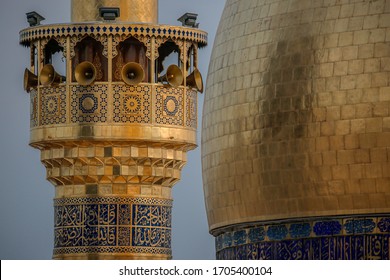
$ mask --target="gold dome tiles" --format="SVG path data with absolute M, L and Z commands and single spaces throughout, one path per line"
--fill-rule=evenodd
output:
M 219 27 L 211 60 L 204 103 L 202 137 L 202 154 L 203 178 L 208 219 L 212 234 L 237 232 L 256 223 L 272 225 L 280 221 L 313 217 L 356 216 L 372 216 L 378 213 L 389 213 L 390 206 L 389 193 L 390 188 L 389 153 L 390 137 L 387 120 L 390 112 L 389 69 L 389 17 L 390 7 L 386 1 L 367 2 L 362 0 L 349 3 L 318 1 L 259 1 L 251 6 L 250 1 L 238 1 L 228 0 Z M 288 245 L 286 240 L 268 247 L 279 252 L 278 246 Z M 237 254 L 238 249 L 232 248 L 225 256 Z M 382 238 L 388 243 L 388 233 Z M 270 245 L 261 243 L 258 248 Z M 384 252 L 383 257 L 388 258 L 388 253 Z M 244 258 L 241 251 L 238 258 Z

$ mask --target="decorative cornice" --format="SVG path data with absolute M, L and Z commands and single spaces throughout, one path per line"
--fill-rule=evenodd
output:
M 207 45 L 207 33 L 203 31 L 196 29 L 184 27 L 164 25 L 136 24 L 104 24 L 96 22 L 97 23 L 77 24 L 60 24 L 46 25 L 24 29 L 25 30 L 20 31 L 20 44 L 27 46 L 29 46 L 31 41 L 41 40 L 45 38 L 49 38 L 61 36 L 104 35 L 113 35 L 140 36 L 160 37 L 166 39 L 179 40 L 187 40 L 199 43 L 199 47 L 203 47 Z

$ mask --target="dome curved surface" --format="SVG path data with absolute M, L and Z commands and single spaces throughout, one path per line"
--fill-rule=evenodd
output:
M 216 235 L 218 230 L 226 227 L 257 222 L 310 217 L 386 213 L 390 211 L 390 1 L 308 1 L 282 0 L 268 1 L 227 0 L 218 31 L 209 68 L 203 113 L 202 144 L 203 179 L 207 213 L 211 232 Z

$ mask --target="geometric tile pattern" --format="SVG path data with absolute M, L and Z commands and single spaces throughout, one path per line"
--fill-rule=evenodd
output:
M 184 90 L 180 88 L 167 88 L 159 86 L 155 87 L 156 103 L 154 109 L 156 114 L 155 121 L 158 124 L 162 124 L 191 127 L 197 129 L 197 92 L 193 90 L 187 89 L 185 98 L 184 95 Z M 149 85 L 135 86 L 131 86 L 123 84 L 114 84 L 112 88 L 113 90 L 113 104 L 112 121 L 115 123 L 139 123 L 150 124 L 152 120 L 152 89 Z M 98 84 L 90 86 L 70 85 L 70 101 L 70 122 L 75 123 L 107 123 L 110 115 L 108 111 L 108 99 L 109 89 L 108 84 Z M 30 95 L 30 117 L 31 127 L 43 125 L 63 124 L 67 122 L 67 102 L 66 85 L 62 86 L 41 88 L 40 97 L 40 123 L 38 123 L 38 107 L 36 102 L 38 95 L 36 90 L 31 90 Z M 184 115 L 184 101 L 186 113 Z
M 184 125 L 183 100 L 183 90 L 179 88 L 174 88 L 156 87 L 156 123 L 161 124 L 175 125 L 182 126 Z
M 187 127 L 191 127 L 195 129 L 197 128 L 197 91 L 189 89 L 187 89 L 186 94 L 186 125 Z
M 130 253 L 135 252 L 153 254 L 171 254 L 171 204 L 171 200 L 132 198 L 96 197 L 94 198 L 59 199 L 55 200 L 55 221 L 54 230 L 55 238 L 54 255 L 66 253 L 69 254 L 101 252 L 113 252 Z
M 151 90 L 150 86 L 139 86 L 117 85 L 113 85 L 114 103 L 114 113 L 113 118 L 114 122 L 131 123 L 150 123 L 151 119 Z
M 31 89 L 30 94 L 30 127 L 32 128 L 38 126 L 38 105 L 37 94 L 37 90 L 35 89 Z
M 66 123 L 66 86 L 59 86 L 57 87 L 45 87 L 41 89 L 40 96 L 41 101 L 40 104 L 41 105 L 40 112 L 41 110 L 40 123 L 42 125 L 46 125 L 61 124 Z
M 327 260 L 348 259 L 346 260 L 369 259 L 390 259 L 390 216 L 380 216 L 378 217 L 354 217 L 337 219 L 327 218 L 329 219 L 308 220 L 296 222 L 275 224 L 271 225 L 261 225 L 249 228 L 221 234 L 216 238 L 216 243 L 217 259 L 229 260 L 248 259 L 273 260 L 275 259 L 284 260 L 300 259 Z
M 103 123 L 107 121 L 107 96 L 108 89 L 107 85 L 80 86 L 71 86 L 71 121 L 74 123 L 92 123 L 103 122 Z

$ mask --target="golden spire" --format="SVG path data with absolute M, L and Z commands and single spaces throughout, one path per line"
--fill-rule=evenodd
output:
M 120 7 L 120 16 L 117 21 L 137 23 L 147 23 L 158 24 L 158 0 L 72 0 L 72 8 L 71 6 L 72 14 L 72 22 L 79 22 L 100 21 L 99 10 L 100 7 Z

